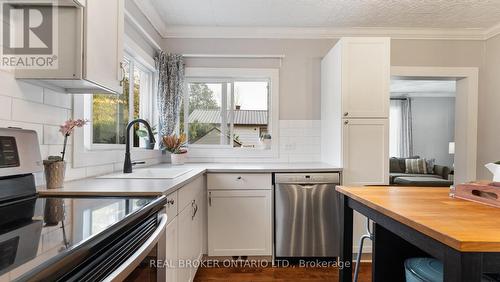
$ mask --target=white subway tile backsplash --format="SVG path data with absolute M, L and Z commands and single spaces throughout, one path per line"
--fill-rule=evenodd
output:
M 280 129 L 280 136 L 289 137 L 293 137 L 302 136 L 303 134 L 303 128 L 282 128 L 284 129 Z
M 48 145 L 62 145 L 64 142 L 64 137 L 60 131 L 59 132 L 60 126 L 44 125 L 43 128 L 43 144 Z M 72 143 L 72 137 L 68 138 L 68 144 Z
M 87 177 L 100 175 L 108 173 L 112 173 L 114 170 L 114 165 L 112 164 L 106 164 L 108 165 L 91 166 L 87 167 L 86 175 Z
M 310 126 L 312 127 L 307 127 L 303 129 L 303 134 L 306 136 L 313 136 L 317 137 L 321 136 L 321 129 L 318 127 L 314 127 Z
M 72 164 L 68 163 L 66 167 L 65 180 L 67 181 L 84 178 L 87 176 L 86 173 L 86 169 L 85 167 L 75 168 L 72 167 Z
M 72 108 L 72 96 L 65 93 L 59 93 L 54 91 L 50 89 L 45 88 L 43 91 L 44 95 L 44 104 L 70 109 Z
M 40 103 L 43 103 L 43 88 L 38 86 L 21 81 L 14 78 L 14 73 L 7 71 L 0 71 L 0 84 L 1 86 L 0 91 L 0 95 L 8 96 Z
M 68 117 L 68 110 L 43 104 L 35 103 L 23 100 L 17 99 L 13 99 L 12 106 L 12 120 L 19 121 L 27 122 L 48 124 L 53 125 L 59 125 L 63 123 Z
M 24 129 L 33 130 L 37 132 L 38 138 L 41 145 L 43 141 L 43 125 L 41 124 L 28 123 L 9 120 L 0 120 L 0 127 L 15 127 Z
M 321 148 L 320 144 L 321 140 L 321 121 L 317 120 L 280 120 L 280 159 L 284 159 L 288 162 L 316 162 L 321 160 Z

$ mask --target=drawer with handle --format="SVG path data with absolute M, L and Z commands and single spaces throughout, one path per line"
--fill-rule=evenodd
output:
M 272 189 L 272 177 L 270 173 L 209 173 L 207 177 L 207 184 L 208 190 L 242 190 L 240 189 L 249 190 L 268 190 Z
M 182 188 L 178 190 L 178 212 L 180 213 L 187 207 L 191 205 L 192 201 L 196 198 L 199 193 L 203 193 L 206 186 L 205 183 L 205 176 L 199 176 L 199 177 L 186 184 Z

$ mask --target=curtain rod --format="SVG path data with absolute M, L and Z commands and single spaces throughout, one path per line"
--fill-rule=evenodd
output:
M 183 57 L 190 58 L 255 58 L 257 59 L 262 58 L 277 59 L 281 59 L 285 58 L 285 54 L 265 54 L 261 55 L 257 54 L 182 54 Z

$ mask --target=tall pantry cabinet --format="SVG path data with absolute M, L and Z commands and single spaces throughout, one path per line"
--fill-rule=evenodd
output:
M 321 110 L 322 128 L 322 161 L 343 167 L 343 185 L 387 185 L 389 181 L 389 108 L 390 98 L 389 94 L 390 74 L 390 38 L 378 37 L 346 37 L 340 39 L 322 60 L 321 65 L 321 80 L 322 106 Z M 356 252 L 359 238 L 365 231 L 365 218 L 359 214 L 355 213 L 354 218 L 354 245 Z

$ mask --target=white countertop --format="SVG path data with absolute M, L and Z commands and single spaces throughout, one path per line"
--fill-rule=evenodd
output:
M 89 178 L 66 182 L 64 188 L 56 189 L 47 189 L 43 186 L 37 187 L 39 194 L 46 196 L 61 196 L 63 195 L 74 196 L 150 196 L 167 195 L 177 190 L 194 179 L 206 173 L 260 173 L 265 172 L 269 173 L 274 172 L 329 172 L 340 171 L 343 169 L 324 163 L 191 163 L 180 166 L 173 166 L 169 164 L 162 164 L 149 167 L 150 168 L 166 168 L 173 167 L 178 168 L 183 167 L 191 170 L 185 174 L 173 179 L 123 179 Z

